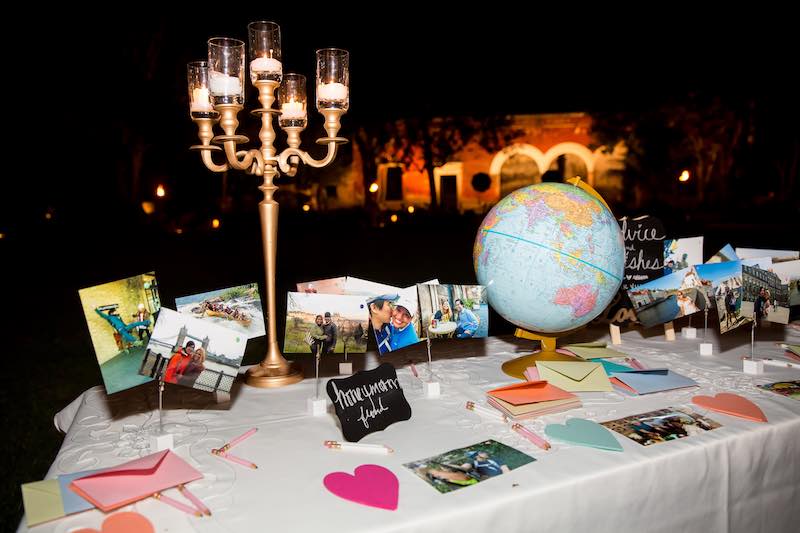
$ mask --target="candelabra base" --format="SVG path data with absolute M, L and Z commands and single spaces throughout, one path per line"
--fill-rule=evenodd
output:
M 287 361 L 288 366 L 283 368 L 271 368 L 258 365 L 250 368 L 246 374 L 246 384 L 258 388 L 275 388 L 290 385 L 302 381 L 304 375 L 301 367 L 298 363 L 291 361 Z

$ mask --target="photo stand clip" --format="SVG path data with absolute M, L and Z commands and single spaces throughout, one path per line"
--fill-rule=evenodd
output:
M 339 375 L 352 375 L 353 373 L 352 362 L 348 362 L 347 358 L 348 354 L 347 347 L 345 343 L 344 350 L 344 362 L 339 363 Z
M 320 351 L 320 347 L 318 347 L 315 356 L 315 396 L 307 399 L 307 410 L 309 415 L 314 416 L 321 416 L 327 413 L 327 398 L 320 398 L 320 384 L 319 369 L 321 356 Z
M 709 356 L 713 355 L 713 345 L 706 341 L 708 326 L 708 307 L 704 311 L 704 321 L 703 338 L 703 342 L 699 346 L 699 351 L 701 356 Z
M 671 321 L 664 324 L 665 338 L 666 341 L 675 341 L 676 339 L 673 321 Z
M 756 324 L 754 319 L 751 326 L 751 343 L 750 358 L 742 358 L 743 368 L 743 372 L 747 374 L 754 375 L 763 374 L 764 370 L 764 361 L 760 359 L 755 359 L 754 354 L 755 334 Z
M 150 450 L 152 454 L 159 451 L 174 449 L 174 440 L 173 435 L 165 432 L 163 425 L 164 416 L 163 409 L 163 399 L 164 385 L 163 376 L 159 376 L 157 381 L 158 401 L 158 406 L 159 420 L 157 429 L 150 436 Z
M 433 380 L 431 348 L 431 339 L 429 335 L 426 339 L 428 362 L 428 381 L 423 380 L 423 393 L 428 398 L 436 398 L 440 396 L 441 392 L 440 382 Z

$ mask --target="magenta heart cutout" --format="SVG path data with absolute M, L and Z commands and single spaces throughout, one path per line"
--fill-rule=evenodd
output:
M 365 505 L 390 510 L 396 510 L 398 505 L 399 487 L 399 481 L 393 472 L 381 466 L 372 464 L 359 465 L 355 470 L 354 475 L 344 472 L 334 472 L 326 475 L 323 481 L 324 486 L 332 493 L 344 499 Z
M 701 407 L 738 417 L 761 422 L 767 422 L 767 418 L 763 412 L 756 404 L 744 397 L 730 393 L 720 393 L 713 397 L 700 395 L 692 397 L 692 402 Z

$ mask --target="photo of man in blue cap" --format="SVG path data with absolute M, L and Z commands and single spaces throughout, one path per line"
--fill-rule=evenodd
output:
M 397 302 L 392 316 L 391 325 L 390 345 L 392 351 L 420 342 L 414 326 L 413 319 L 416 308 L 416 303 L 404 296 L 403 295 Z
M 399 300 L 399 294 L 383 294 L 368 298 L 366 302 L 368 306 L 370 318 L 375 335 L 377 345 L 380 354 L 392 351 L 391 340 L 391 328 L 390 324 L 394 310 L 393 303 Z

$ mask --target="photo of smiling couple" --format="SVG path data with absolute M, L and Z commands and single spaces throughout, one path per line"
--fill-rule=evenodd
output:
M 420 341 L 419 337 L 415 328 L 414 319 L 418 307 L 417 303 L 406 296 L 396 293 L 388 293 L 370 297 L 366 301 L 379 352 L 381 354 L 397 350 L 416 343 Z

